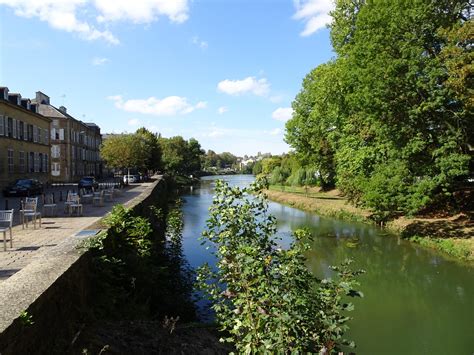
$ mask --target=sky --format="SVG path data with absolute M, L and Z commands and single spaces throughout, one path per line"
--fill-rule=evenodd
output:
M 205 150 L 228 151 L 239 156 L 268 152 L 280 154 L 291 149 L 284 141 L 285 123 L 292 115 L 291 103 L 301 88 L 302 80 L 311 69 L 333 57 L 327 26 L 332 0 L 48 0 L 0 0 L 0 86 L 9 86 L 10 92 L 18 92 L 24 97 L 34 98 L 36 90 L 49 95 L 54 106 L 65 106 L 70 114 L 77 119 L 98 124 L 103 133 L 132 132 L 143 126 L 166 137 L 180 135 L 187 139 L 195 137 Z

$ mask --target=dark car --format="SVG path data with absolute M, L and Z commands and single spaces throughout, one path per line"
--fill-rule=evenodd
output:
M 5 196 L 31 196 L 43 193 L 43 186 L 41 182 L 37 180 L 33 179 L 19 179 L 14 182 L 5 188 L 3 192 Z
M 94 177 L 84 177 L 79 181 L 78 186 L 79 189 L 83 188 L 87 190 L 98 189 L 99 185 L 97 181 Z

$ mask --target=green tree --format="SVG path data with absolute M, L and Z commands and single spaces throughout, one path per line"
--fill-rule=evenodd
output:
M 199 143 L 196 139 L 192 138 L 188 141 L 184 140 L 184 138 L 180 136 L 174 136 L 176 137 L 166 138 L 161 137 L 158 139 L 162 152 L 162 160 L 165 171 L 174 174 L 191 174 L 201 170 L 201 157 L 205 154 Z
M 174 136 L 176 137 L 167 138 L 161 137 L 159 141 L 162 152 L 162 156 L 163 166 L 166 172 L 176 174 L 176 173 L 180 174 L 185 173 L 185 159 L 187 147 L 187 142 L 180 136 Z
M 275 157 L 271 157 L 263 159 L 262 160 L 262 173 L 267 175 L 272 173 L 275 168 L 281 165 L 281 157 L 277 156 L 273 156 Z
M 161 148 L 158 141 L 158 135 L 151 132 L 144 127 L 137 129 L 136 134 L 144 140 L 145 144 L 148 148 L 149 152 L 148 158 L 145 164 L 148 170 L 160 170 L 162 167 L 162 155 Z
M 252 168 L 252 174 L 257 175 L 258 175 L 262 173 L 262 161 L 260 160 L 258 161 L 256 161 Z
M 286 140 L 295 149 L 304 164 L 316 168 L 324 185 L 334 179 L 338 187 L 354 201 L 374 210 L 378 218 L 386 219 L 400 212 L 411 214 L 418 212 L 434 201 L 437 196 L 451 196 L 456 182 L 472 173 L 472 155 L 469 147 L 473 145 L 472 94 L 472 8 L 468 1 L 454 0 L 445 1 L 417 0 L 411 2 L 375 0 L 336 0 L 331 27 L 331 38 L 337 57 L 331 61 L 316 68 L 305 78 L 302 89 L 293 103 L 294 116 L 287 124 Z
M 187 142 L 186 147 L 184 171 L 189 174 L 201 171 L 201 160 L 205 152 L 201 148 L 200 144 L 195 138 L 190 138 Z
M 117 135 L 111 135 L 103 141 L 100 151 L 101 156 L 109 167 L 114 168 L 124 168 L 128 169 L 132 168 L 141 169 L 145 169 L 150 158 L 150 148 L 147 144 L 146 141 L 136 134 L 119 134 Z
M 292 103 L 294 113 L 292 118 L 286 124 L 286 141 L 293 147 L 304 164 L 313 166 L 319 171 L 324 189 L 333 187 L 335 182 L 335 165 L 334 156 L 341 133 L 341 122 L 345 108 L 344 97 L 344 88 L 341 75 L 344 71 L 340 61 L 334 61 L 319 66 L 308 74 L 303 81 L 303 87 Z

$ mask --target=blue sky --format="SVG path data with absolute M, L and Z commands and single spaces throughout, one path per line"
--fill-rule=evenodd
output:
M 331 7 L 331 0 L 235 0 L 231 1 L 203 0 L 0 0 L 0 85 L 9 87 L 11 92 L 20 92 L 23 97 L 33 97 L 38 90 L 50 95 L 53 106 L 65 105 L 72 116 L 85 121 L 98 123 L 103 133 L 131 131 L 144 126 L 167 137 L 181 135 L 186 138 L 195 137 L 205 150 L 226 151 L 239 155 L 267 152 L 279 154 L 290 149 L 284 142 L 284 123 L 291 115 L 291 102 L 300 89 L 303 78 L 311 69 L 333 57 L 328 30 L 324 27 L 329 21 L 327 13 Z

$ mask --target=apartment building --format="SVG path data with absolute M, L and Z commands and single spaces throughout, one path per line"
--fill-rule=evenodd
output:
M 10 183 L 19 178 L 35 178 L 44 183 L 50 181 L 49 177 L 50 145 L 49 141 L 51 120 L 39 114 L 37 105 L 33 103 L 28 98 L 24 98 L 18 93 L 10 93 L 8 87 L 0 87 L 0 189 L 2 189 Z
M 53 182 L 76 182 L 84 176 L 92 176 L 101 177 L 102 173 L 102 163 L 100 158 L 99 151 L 102 140 L 99 126 L 92 123 L 85 123 L 76 119 L 67 113 L 67 110 L 63 105 L 58 108 L 50 104 L 50 97 L 38 90 L 36 97 L 33 101 L 38 106 L 38 112 L 51 120 L 50 142 L 51 144 L 51 177 Z

